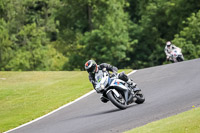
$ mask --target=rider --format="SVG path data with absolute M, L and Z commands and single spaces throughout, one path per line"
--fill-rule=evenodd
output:
M 169 41 L 167 41 L 166 44 L 164 51 L 165 51 L 167 58 L 166 56 L 167 60 L 171 60 L 171 54 L 169 53 L 171 53 L 173 49 L 177 49 L 179 47 L 177 47 Z
M 95 78 L 95 74 L 98 73 L 99 70 L 107 69 L 105 70 L 110 71 L 114 72 L 112 73 L 117 73 L 118 69 L 118 68 L 109 64 L 105 63 L 103 63 L 99 65 L 98 66 L 94 60 L 90 60 L 85 63 L 85 68 L 89 74 L 89 78 L 90 82 L 94 85 L 93 86 L 95 90 L 96 83 Z M 124 72 L 120 72 L 122 73 L 119 73 L 118 78 L 124 81 L 128 84 L 134 87 L 136 86 L 136 83 L 133 82 L 132 79 L 128 78 L 128 77 Z M 105 102 L 109 101 L 102 95 L 100 99 L 101 99 L 101 101 L 105 103 Z

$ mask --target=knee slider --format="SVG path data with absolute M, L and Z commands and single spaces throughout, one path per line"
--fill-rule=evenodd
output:
M 123 72 L 119 73 L 119 74 L 118 78 L 126 82 L 128 81 L 128 76 Z

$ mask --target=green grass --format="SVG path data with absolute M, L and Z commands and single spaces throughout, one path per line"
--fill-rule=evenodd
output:
M 92 90 L 93 88 L 91 84 L 88 79 L 88 73 L 84 71 L 72 71 L 70 72 L 67 71 L 63 72 L 0 72 L 0 133 L 16 127 L 30 121 L 35 119 L 50 112 L 55 109 L 74 100 Z M 129 69 L 125 70 L 127 74 L 133 70 Z
M 193 108 L 192 110 L 181 113 L 177 115 L 173 116 L 150 123 L 141 127 L 136 128 L 125 133 L 200 133 L 200 108 Z

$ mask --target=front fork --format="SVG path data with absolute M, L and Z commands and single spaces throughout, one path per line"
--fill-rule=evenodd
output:
M 109 91 L 113 91 L 113 92 L 118 98 L 120 96 L 118 91 L 123 92 L 124 96 L 124 98 L 126 102 L 127 105 L 135 101 L 135 93 L 133 92 L 140 91 L 142 90 L 137 87 L 133 88 L 133 91 L 131 87 L 130 89 L 127 85 L 125 89 L 124 87 L 126 86 L 122 87 L 117 87 L 117 89 L 115 85 L 115 89 L 111 89 L 106 92 L 107 94 Z
M 127 105 L 133 102 L 134 102 L 135 99 L 134 99 L 135 98 L 135 94 L 132 93 L 131 90 L 129 90 L 127 89 L 127 90 L 123 90 L 124 96 Z M 119 96 L 119 94 L 116 94 L 117 93 L 118 93 L 115 89 L 112 90 L 115 93 L 116 96 Z M 114 91 L 113 90 L 114 90 Z
M 129 104 L 136 101 L 137 99 L 136 94 L 138 92 L 142 91 L 141 90 L 140 88 L 136 87 L 134 87 L 133 90 L 130 90 L 131 93 L 128 99 L 127 103 Z M 135 92 L 136 92 L 136 93 L 135 93 Z

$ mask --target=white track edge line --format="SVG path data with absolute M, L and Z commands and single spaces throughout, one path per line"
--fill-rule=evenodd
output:
M 16 130 L 25 126 L 31 124 L 44 118 L 62 109 L 80 100 L 86 97 L 95 92 L 95 90 L 93 90 L 89 92 L 73 101 L 62 106 L 52 111 L 47 114 L 33 120 L 24 124 L 13 129 L 9 130 L 3 133 L 8 133 L 12 131 Z M 126 75 L 128 75 L 128 76 L 136 72 L 138 70 L 133 70 L 133 71 Z
M 16 130 L 20 128 L 30 124 L 42 119 L 58 111 L 74 103 L 82 99 L 95 92 L 93 89 L 92 91 L 91 91 L 84 95 L 71 102 L 60 107 L 52 111 L 47 114 L 33 120 L 29 122 L 15 128 L 7 131 L 3 133 L 8 133 L 12 131 Z
M 137 72 L 137 70 L 133 70 L 133 71 L 126 75 L 128 75 L 128 76 L 136 72 Z

